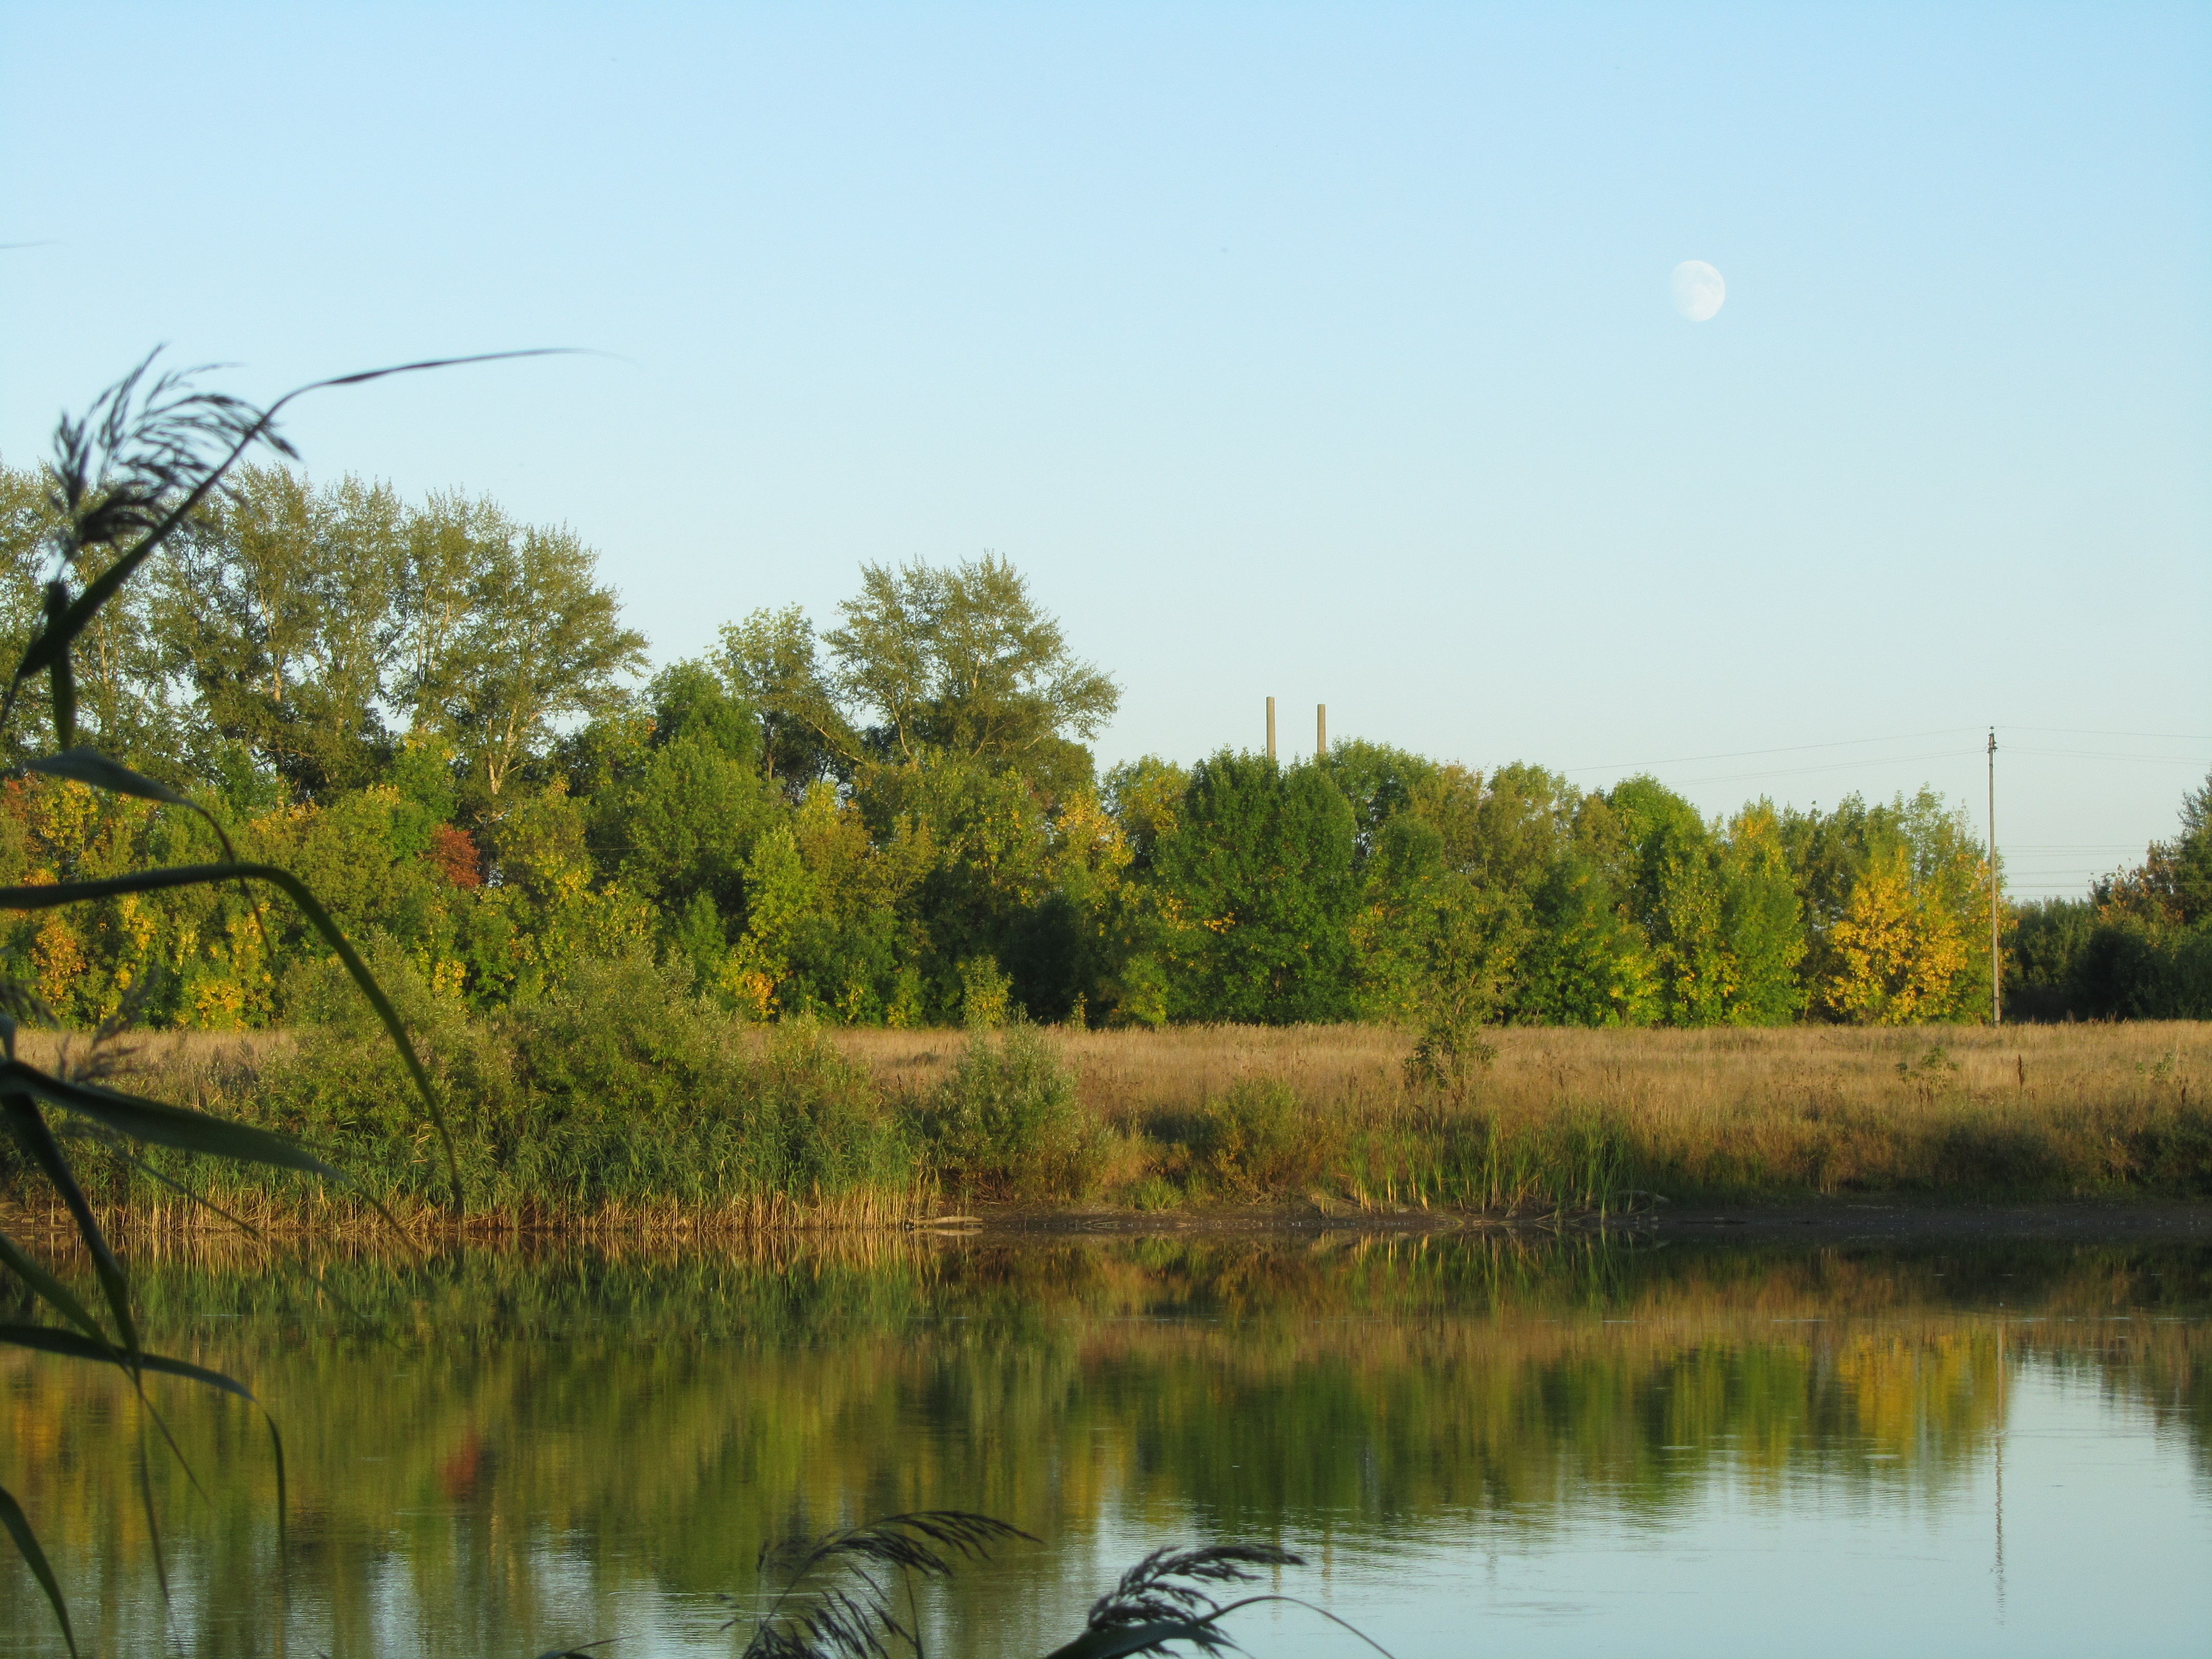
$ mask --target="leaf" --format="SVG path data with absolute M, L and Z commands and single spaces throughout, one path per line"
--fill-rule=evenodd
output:
M 88 746 L 79 745 L 56 755 L 33 759 L 23 763 L 26 770 L 68 779 L 111 792 L 184 807 L 199 816 L 215 833 L 231 862 L 237 861 L 237 854 L 222 826 L 208 809 L 172 788 L 120 764 Z
M 54 1078 L 20 1060 L 0 1061 L 0 1087 L 12 1088 L 88 1115 L 115 1133 L 134 1139 L 187 1152 L 292 1169 L 343 1182 L 344 1175 L 290 1139 L 265 1130 L 94 1085 L 79 1084 Z
M 118 1352 L 104 1341 L 95 1343 L 76 1334 L 57 1327 L 18 1323 L 0 1323 L 0 1344 L 68 1357 L 118 1364 Z M 178 1376 L 219 1389 L 258 1407 L 260 1402 L 248 1389 L 228 1376 L 188 1362 L 143 1352 L 136 1357 L 136 1365 L 146 1371 Z
M 131 1308 L 127 1278 L 97 1224 L 83 1191 L 33 1098 L 20 1092 L 0 1093 L 0 1109 L 20 1143 L 58 1192 L 92 1260 L 126 1354 L 136 1357 L 142 1346 Z
M 297 388 L 272 403 L 238 438 L 228 455 L 149 532 L 83 590 L 66 608 L 50 617 L 46 627 L 27 648 L 5 700 L 9 708 L 23 681 L 62 660 L 69 645 L 136 570 L 201 503 L 252 446 L 269 433 L 276 416 L 289 402 L 315 390 L 363 384 L 390 376 L 465 364 L 567 353 L 567 349 L 546 348 L 419 362 L 325 380 Z
M 106 1334 L 82 1303 L 52 1273 L 21 1250 L 12 1239 L 0 1234 L 0 1262 L 10 1269 L 39 1296 L 74 1323 L 89 1337 L 104 1344 L 109 1342 Z
M 66 1604 L 55 1574 L 20 1504 L 5 1489 L 0 1489 L 0 1526 L 4 1526 L 40 1587 L 59 1625 L 70 1653 L 75 1656 L 78 1652 Z
M 457 1218 L 464 1212 L 465 1201 L 457 1156 L 436 1093 L 396 1010 L 366 964 L 324 907 L 301 880 L 279 866 L 258 863 L 172 866 L 94 880 L 0 888 L 0 909 L 39 910 L 85 901 L 240 879 L 265 881 L 284 891 L 338 956 L 357 987 L 375 1010 L 411 1076 L 442 1146 Z
M 173 789 L 119 764 L 88 747 L 78 746 L 55 755 L 24 762 L 25 769 L 72 780 L 112 792 L 196 809 L 196 804 Z
M 1209 1652 L 1237 1645 L 1225 1633 L 1213 1627 L 1229 1614 L 1247 1607 L 1268 1602 L 1285 1603 L 1316 1613 L 1356 1637 L 1386 1659 L 1395 1659 L 1389 1651 L 1350 1622 L 1321 1607 L 1296 1596 L 1269 1593 L 1246 1597 L 1188 1619 L 1167 1619 L 1140 1625 L 1093 1628 L 1047 1656 L 1047 1659 L 1125 1659 L 1125 1656 L 1164 1650 L 1170 1643 L 1189 1642 Z
M 1170 1643 L 1189 1641 L 1210 1651 L 1230 1644 L 1228 1638 L 1198 1620 L 1185 1619 L 1090 1630 L 1049 1654 L 1046 1659 L 1123 1659 L 1123 1656 L 1163 1651 Z

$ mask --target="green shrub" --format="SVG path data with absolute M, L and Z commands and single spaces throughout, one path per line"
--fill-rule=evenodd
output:
M 430 990 L 402 954 L 386 947 L 370 951 L 450 1099 L 463 1170 L 482 1207 L 516 1216 L 675 1204 L 711 1211 L 781 1199 L 800 1206 L 871 1195 L 894 1206 L 915 1188 L 915 1148 L 866 1073 L 842 1057 L 809 1021 L 787 1022 L 765 1044 L 741 1018 L 694 993 L 682 967 L 661 967 L 643 953 L 577 963 L 541 997 L 489 1018 L 470 1018 L 458 1000 Z M 384 1201 L 430 1196 L 438 1179 L 410 1111 L 405 1073 L 351 1012 L 310 973 L 292 988 L 301 1007 L 325 1014 L 327 1023 L 302 1030 L 292 1052 L 274 1056 L 240 1105 L 335 1153 L 367 1190 Z
M 1059 1061 L 1040 1029 L 1019 1018 L 999 1030 L 973 1028 L 954 1075 L 943 1085 L 921 1115 L 939 1170 L 961 1187 L 996 1195 L 1024 1198 L 1080 1195 L 1092 1186 L 1093 1145 L 1078 1105 L 1074 1073 Z
M 1325 1170 L 1330 1149 L 1314 1117 L 1304 1109 L 1293 1089 L 1281 1079 L 1247 1078 L 1234 1083 L 1225 1094 L 1206 1103 L 1193 1127 L 1194 1173 L 1207 1183 L 1226 1191 L 1248 1195 L 1267 1191 L 1297 1191 L 1312 1184 Z

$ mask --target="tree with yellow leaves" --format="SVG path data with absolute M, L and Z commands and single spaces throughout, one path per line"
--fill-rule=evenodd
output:
M 1830 931 L 1827 969 L 1820 988 L 1825 1006 L 1835 1016 L 1857 1024 L 1894 1024 L 1979 1019 L 1987 1007 L 1990 968 L 1985 952 L 1972 948 L 1989 932 L 1988 866 L 1962 811 L 1945 810 L 1941 800 L 1925 789 L 1910 803 L 1900 799 L 1870 842 L 1842 915 Z

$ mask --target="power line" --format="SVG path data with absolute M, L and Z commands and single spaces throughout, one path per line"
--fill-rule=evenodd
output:
M 2023 726 L 2006 726 L 1999 730 L 2074 735 L 2080 735 L 2202 742 L 2212 742 L 2212 735 L 2164 732 L 2139 732 L 2106 731 L 2085 728 L 2054 728 Z
M 2112 761 L 2195 765 L 2206 763 L 2203 757 L 2119 753 L 2112 751 L 2087 751 L 2014 745 L 2008 752 L 2018 754 Z
M 1874 767 L 1908 765 L 1928 760 L 1969 758 L 1976 752 L 1970 750 L 1943 750 L 1896 757 L 1881 757 L 1819 763 L 1800 767 L 1766 769 L 1753 772 L 1705 776 L 1676 780 L 1681 786 L 1739 781 L 1798 775 L 1804 774 Z
M 1561 768 L 1563 776 L 1603 771 L 1630 772 L 1651 768 L 1730 759 L 1807 752 L 1821 750 L 1920 740 L 1974 730 L 1967 727 L 1952 727 L 1866 738 L 1838 740 L 1738 751 L 1718 751 L 1692 756 Z M 2212 735 L 2165 732 L 2111 732 L 2085 728 L 2053 728 L 2030 726 L 2000 726 L 2000 731 L 2212 743 Z M 2133 755 L 2108 751 L 2090 751 L 2020 746 L 2011 752 L 2057 757 L 2198 764 L 2201 757 Z M 1939 757 L 1898 757 L 1904 761 Z M 1732 777 L 1702 780 L 1708 781 L 1734 781 Z M 1759 774 L 1733 775 L 1752 777 Z
M 1648 767 L 1696 763 L 1707 761 L 1800 752 L 1825 749 L 1917 740 L 1970 731 L 1974 728 L 1955 727 L 1878 738 L 1842 740 L 1743 751 L 1729 751 L 1663 759 L 1563 769 L 1564 775 L 1597 771 L 1632 770 Z

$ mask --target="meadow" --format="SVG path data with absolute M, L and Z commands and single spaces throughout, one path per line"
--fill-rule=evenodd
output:
M 1112 1031 L 1035 1026 L 908 1030 L 749 1025 L 633 962 L 536 1006 L 486 1017 L 420 993 L 410 1012 L 452 1115 L 475 1229 L 650 1235 L 899 1224 L 952 1212 L 1518 1216 L 1605 1214 L 1711 1200 L 1793 1202 L 1875 1192 L 1928 1201 L 2212 1194 L 2211 1024 L 2179 1022 L 1987 1027 L 1654 1030 L 1496 1029 L 1493 1057 L 1454 1090 L 1409 1076 L 1407 1035 L 1381 1025 L 1207 1026 Z M 153 1034 L 106 1050 L 37 1038 L 27 1056 L 299 1137 L 352 1176 L 353 1187 L 143 1152 L 136 1167 L 88 1150 L 87 1188 L 119 1226 L 222 1225 L 180 1187 L 264 1227 L 353 1229 L 373 1224 L 373 1206 L 441 1227 L 441 1166 L 389 1046 L 363 1023 L 341 1023 L 290 1032 Z

